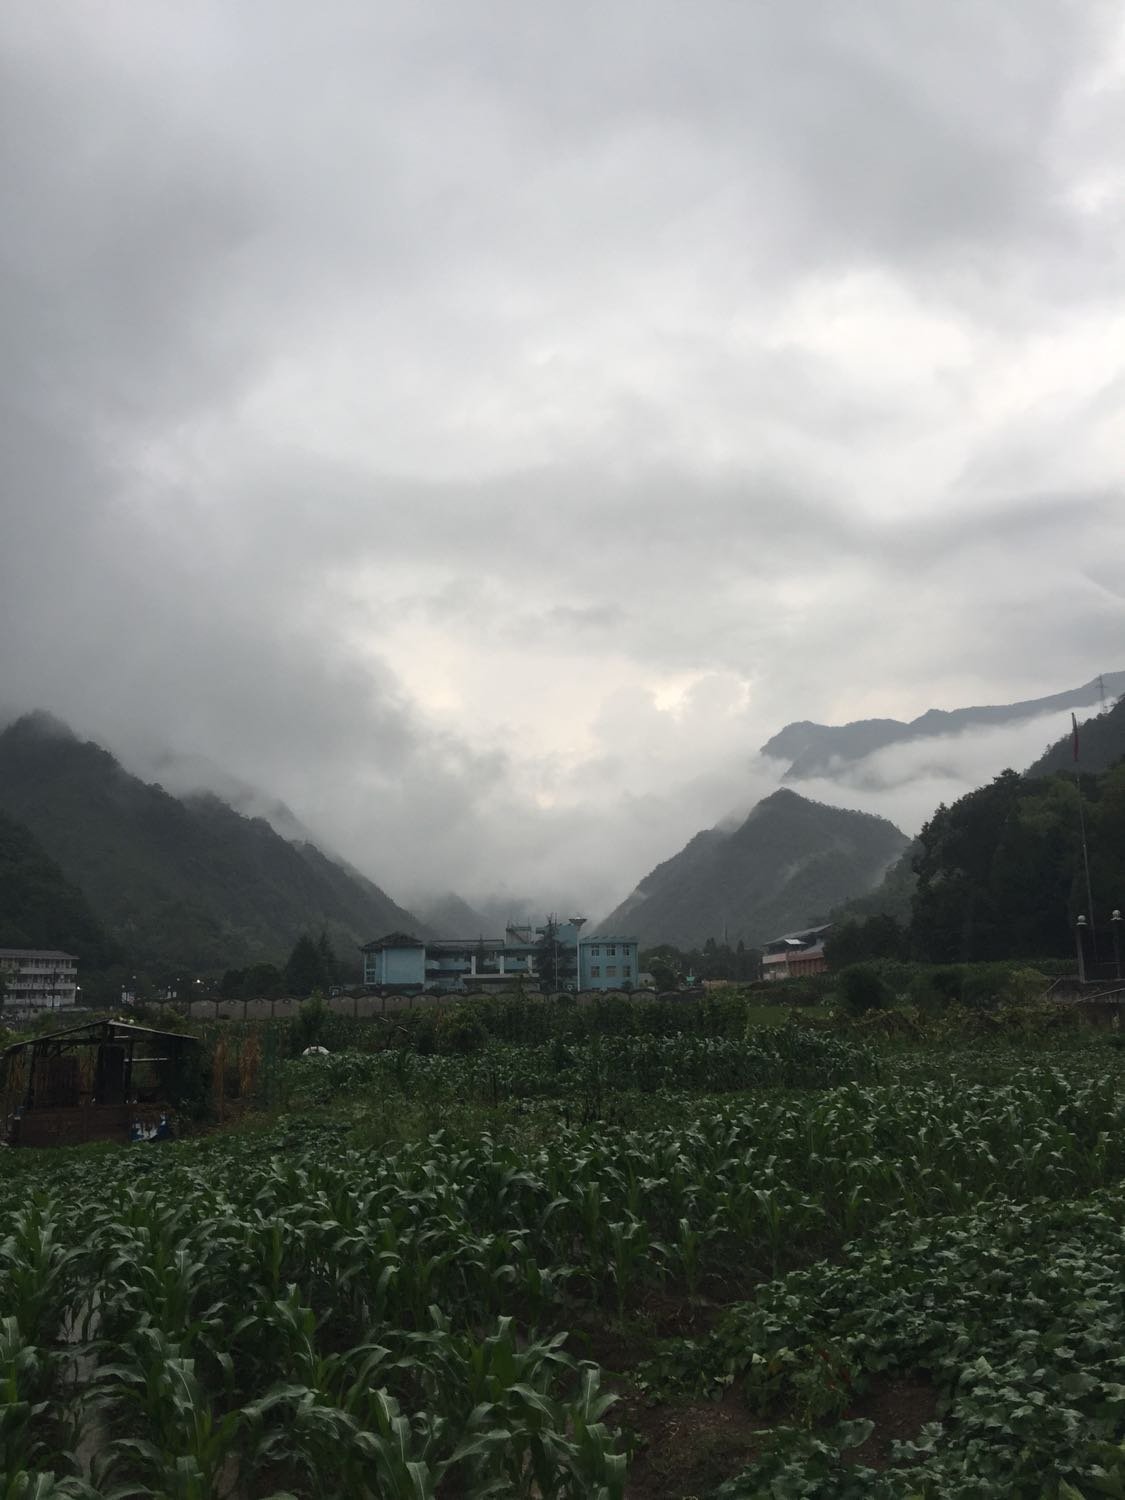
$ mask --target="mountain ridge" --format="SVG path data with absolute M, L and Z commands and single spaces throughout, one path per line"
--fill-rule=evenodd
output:
M 666 942 L 683 948 L 700 946 L 710 938 L 754 945 L 817 920 L 852 895 L 871 889 L 910 841 L 886 819 L 813 801 L 788 788 L 780 788 L 755 805 L 740 824 L 729 830 L 720 826 L 697 833 L 678 853 L 657 865 L 599 926 L 603 930 L 627 931 L 647 947 Z
M 1125 671 L 1103 673 L 1078 687 L 1038 698 L 1001 705 L 980 705 L 951 710 L 929 709 L 911 721 L 879 718 L 851 721 L 842 725 L 825 725 L 803 719 L 786 725 L 760 747 L 760 755 L 790 762 L 782 781 L 800 780 L 831 774 L 837 765 L 851 763 L 890 745 L 955 734 L 969 728 L 1016 722 L 1058 710 L 1074 709 L 1098 702 L 1103 694 L 1111 698 L 1125 692 Z

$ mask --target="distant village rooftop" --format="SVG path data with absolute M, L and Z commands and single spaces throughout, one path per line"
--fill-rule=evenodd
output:
M 769 980 L 808 976 L 828 971 L 824 950 L 824 941 L 831 928 L 831 922 L 782 935 L 763 945 L 762 969 L 764 978 Z

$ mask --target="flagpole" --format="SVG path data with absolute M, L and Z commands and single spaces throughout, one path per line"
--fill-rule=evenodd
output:
M 1072 712 L 1072 745 L 1075 768 L 1074 774 L 1077 792 L 1083 862 L 1087 895 L 1089 928 L 1094 959 L 1097 963 L 1096 928 L 1088 852 L 1087 836 L 1084 812 L 1084 799 L 1082 790 L 1080 769 L 1078 765 L 1079 755 L 1079 732 L 1075 715 Z

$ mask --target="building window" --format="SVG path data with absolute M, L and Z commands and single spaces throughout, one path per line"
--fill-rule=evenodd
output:
M 592 958 L 596 958 L 600 957 L 600 947 L 592 947 L 590 950 L 590 955 Z
M 607 965 L 606 972 L 607 977 L 616 977 L 617 971 L 617 965 Z
M 626 977 L 631 977 L 632 971 L 632 966 L 627 964 L 623 966 L 623 975 Z
M 616 955 L 616 946 L 608 946 L 606 950 L 607 956 L 612 957 Z
M 591 968 L 591 977 L 596 978 L 600 977 L 600 965 L 593 965 Z

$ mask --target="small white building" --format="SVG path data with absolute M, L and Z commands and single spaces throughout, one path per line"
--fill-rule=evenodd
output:
M 59 950 L 0 948 L 0 976 L 3 980 L 4 1006 L 14 1009 L 36 1008 L 45 1009 L 58 1009 L 75 1006 L 77 990 L 77 956 Z

